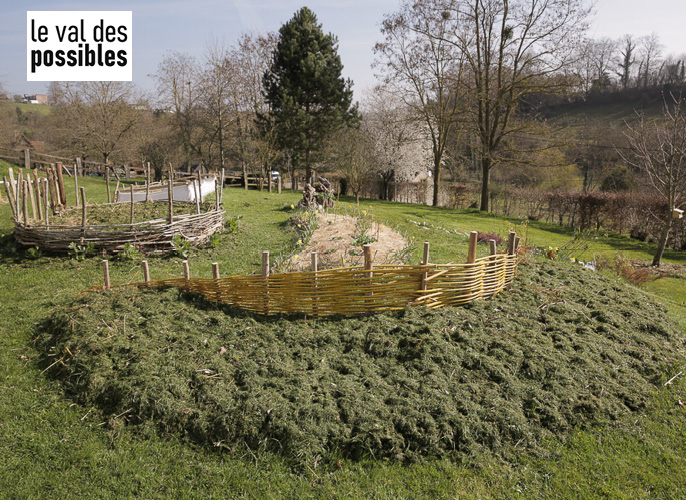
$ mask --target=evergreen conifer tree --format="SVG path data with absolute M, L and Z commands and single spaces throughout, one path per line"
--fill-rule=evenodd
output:
M 359 119 L 356 105 L 352 104 L 352 82 L 341 77 L 342 64 L 337 51 L 337 38 L 331 34 L 325 35 L 314 13 L 304 6 L 279 31 L 280 36 L 269 70 L 264 74 L 263 83 L 266 98 L 270 106 L 273 122 L 280 147 L 289 152 L 292 158 L 294 169 L 305 167 L 307 180 L 311 178 L 313 166 L 328 137 L 343 125 L 357 123 Z

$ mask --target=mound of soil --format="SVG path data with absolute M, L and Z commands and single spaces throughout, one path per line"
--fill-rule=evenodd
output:
M 140 428 L 179 433 L 196 442 L 240 452 L 274 451 L 303 464 L 364 456 L 411 460 L 429 456 L 460 456 L 491 450 L 506 457 L 514 448 L 527 447 L 534 452 L 543 438 L 566 433 L 576 426 L 610 421 L 624 414 L 642 410 L 654 389 L 683 359 L 683 340 L 663 308 L 637 290 L 584 269 L 562 263 L 546 262 L 533 267 L 521 265 L 514 286 L 490 300 L 463 307 L 435 310 L 413 307 L 401 313 L 350 319 L 261 318 L 206 302 L 199 297 L 172 290 L 121 289 L 110 293 L 91 293 L 56 311 L 41 327 L 37 345 L 44 353 L 47 373 L 62 380 L 69 394 L 79 403 L 96 406 L 114 427 L 125 421 Z
M 355 239 L 357 231 L 357 218 L 334 213 L 327 213 L 319 215 L 317 226 L 310 239 L 306 248 L 291 259 L 292 270 L 311 270 L 311 252 L 316 251 L 318 255 L 320 269 L 353 265 L 361 265 L 363 261 L 362 245 L 355 245 Z M 396 231 L 386 225 L 374 222 L 371 226 L 368 235 L 374 240 L 372 244 L 373 259 L 376 264 L 402 264 L 401 253 L 408 243 L 406 239 Z

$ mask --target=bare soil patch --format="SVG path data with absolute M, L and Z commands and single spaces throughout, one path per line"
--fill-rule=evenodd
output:
M 320 215 L 317 226 L 308 243 L 301 252 L 292 257 L 291 262 L 293 270 L 309 270 L 311 266 L 311 252 L 318 252 L 319 269 L 345 266 L 360 265 L 363 261 L 362 244 L 356 244 L 356 239 L 359 234 L 357 224 L 358 218 L 349 216 L 329 213 Z M 373 222 L 366 236 L 376 239 L 371 244 L 375 264 L 402 264 L 402 251 L 408 245 L 408 241 L 396 231 L 383 224 Z

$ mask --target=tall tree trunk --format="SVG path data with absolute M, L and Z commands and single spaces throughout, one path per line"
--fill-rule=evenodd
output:
M 481 194 L 480 211 L 488 211 L 489 207 L 489 185 L 490 175 L 491 161 L 488 156 L 484 156 L 481 158 L 482 170 L 482 187 Z
M 667 244 L 669 233 L 671 229 L 672 224 L 672 220 L 671 209 L 667 216 L 667 218 L 659 239 L 657 251 L 654 257 L 652 262 L 652 266 L 659 267 L 661 263 L 661 259 Z
M 310 151 L 308 148 L 305 153 L 306 175 L 305 174 L 306 183 L 311 183 L 312 181 L 311 176 L 312 178 L 312 171 L 310 163 Z
M 439 196 L 440 180 L 442 167 L 441 162 L 441 156 L 437 156 L 439 157 L 435 157 L 434 164 L 433 186 L 434 186 L 433 192 L 433 196 L 432 205 L 436 208 L 438 206 Z

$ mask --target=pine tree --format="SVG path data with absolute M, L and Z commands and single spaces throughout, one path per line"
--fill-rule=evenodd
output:
M 341 78 L 342 64 L 337 51 L 337 38 L 331 34 L 325 35 L 314 13 L 304 6 L 279 31 L 280 37 L 269 70 L 264 74 L 263 83 L 266 98 L 269 103 L 279 145 L 291 155 L 294 168 L 305 167 L 307 180 L 311 179 L 313 163 L 317 160 L 317 155 L 324 147 L 326 139 L 343 125 L 356 123 L 359 119 L 356 105 L 352 105 L 352 81 Z

